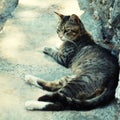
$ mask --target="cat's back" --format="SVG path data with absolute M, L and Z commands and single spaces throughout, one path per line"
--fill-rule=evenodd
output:
M 98 70 L 106 71 L 106 70 L 110 72 L 113 71 L 117 70 L 117 72 L 119 68 L 118 67 L 118 62 L 116 57 L 112 55 L 109 51 L 104 48 L 101 47 L 95 44 L 93 45 L 88 45 L 84 47 L 80 50 L 78 48 L 78 50 L 75 56 L 73 57 L 72 62 L 72 69 L 81 69 L 82 71 L 85 70 L 83 71 L 88 70 L 93 70 L 100 71 Z

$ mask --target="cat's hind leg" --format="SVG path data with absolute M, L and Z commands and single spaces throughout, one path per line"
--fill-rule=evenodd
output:
M 48 111 L 57 111 L 64 110 L 64 106 L 62 104 L 58 103 L 48 102 L 34 101 L 27 101 L 25 104 L 25 108 L 28 110 L 35 110 Z
M 49 91 L 56 91 L 60 89 L 63 85 L 63 84 L 62 80 L 58 81 L 60 80 L 56 80 L 52 82 L 46 81 L 34 76 L 30 75 L 25 75 L 25 79 L 26 83 L 27 83 L 31 85 L 33 85 L 42 89 Z
M 25 104 L 25 108 L 28 110 L 37 110 L 52 111 L 58 111 L 66 109 L 65 108 L 66 103 L 64 104 L 63 105 L 63 100 L 65 103 L 64 97 L 62 97 L 59 93 L 55 92 L 57 93 L 52 93 L 41 96 L 38 100 L 39 101 L 27 101 Z
M 25 81 L 29 84 L 33 85 L 37 87 L 39 87 L 45 90 L 54 92 L 55 91 L 59 90 L 60 89 L 67 84 L 67 83 L 76 78 L 75 76 L 66 76 L 60 79 L 52 81 L 46 81 L 34 76 L 30 75 L 26 75 L 25 77 Z

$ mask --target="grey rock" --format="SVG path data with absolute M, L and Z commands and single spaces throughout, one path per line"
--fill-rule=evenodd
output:
M 6 21 L 10 16 L 11 18 L 11 14 L 17 6 L 18 4 L 18 0 L 0 0 L 0 30 L 1 32 Z
M 82 15 L 81 18 L 84 23 L 88 23 L 86 24 L 88 31 L 90 31 L 91 32 L 93 36 L 95 41 L 99 41 L 98 44 L 102 45 L 102 46 L 107 48 L 108 49 L 116 51 L 117 53 L 119 52 L 120 40 L 120 1 L 118 0 L 85 0 L 83 4 L 83 2 L 82 0 L 78 0 L 78 2 L 80 6 L 80 8 L 84 10 L 85 12 L 86 13 Z M 112 47 L 110 46 L 111 44 L 112 46 Z M 114 54 L 117 55 L 119 54 Z

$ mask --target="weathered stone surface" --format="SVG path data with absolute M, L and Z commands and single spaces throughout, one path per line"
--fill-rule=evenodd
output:
M 0 32 L 2 30 L 4 25 L 6 21 L 11 15 L 11 14 L 14 10 L 18 4 L 18 0 L 0 0 Z
M 80 8 L 84 10 L 85 12 L 81 17 L 81 18 L 85 24 L 86 21 L 89 24 L 87 25 L 86 25 L 88 29 L 92 34 L 95 39 L 96 42 L 98 42 L 98 44 L 102 44 L 108 48 L 111 49 L 116 49 L 117 52 L 120 45 L 120 9 L 119 4 L 120 6 L 120 1 L 118 0 L 85 0 L 83 5 L 83 1 L 82 0 L 78 0 L 80 7 Z M 89 19 L 86 19 L 86 15 L 87 17 Z M 91 26 L 92 24 L 93 26 L 93 27 Z M 105 43 L 106 41 L 106 45 Z M 91 22 L 92 21 L 94 22 Z

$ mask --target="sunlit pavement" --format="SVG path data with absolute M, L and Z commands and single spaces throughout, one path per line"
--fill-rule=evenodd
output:
M 47 0 L 38 0 L 30 1 L 20 0 L 18 6 L 14 12 L 13 11 L 12 17 L 8 19 L 5 25 L 3 30 L 0 34 L 0 120 L 19 120 L 17 119 L 24 120 L 52 120 L 52 112 L 29 112 L 25 110 L 24 105 L 25 101 L 30 100 L 36 100 L 39 96 L 44 94 L 46 92 L 32 86 L 27 85 L 24 81 L 24 74 L 32 74 L 38 76 L 47 80 L 52 80 L 57 79 L 69 73 L 69 72 L 56 63 L 50 58 L 45 56 L 42 51 L 45 46 L 59 46 L 60 42 L 58 38 L 56 33 L 57 17 L 54 13 L 54 11 L 60 12 L 64 14 L 70 14 L 75 13 L 81 15 L 80 10 L 76 0 L 65 1 L 63 0 L 53 0 L 55 1 Z M 68 4 L 71 8 L 69 10 Z

